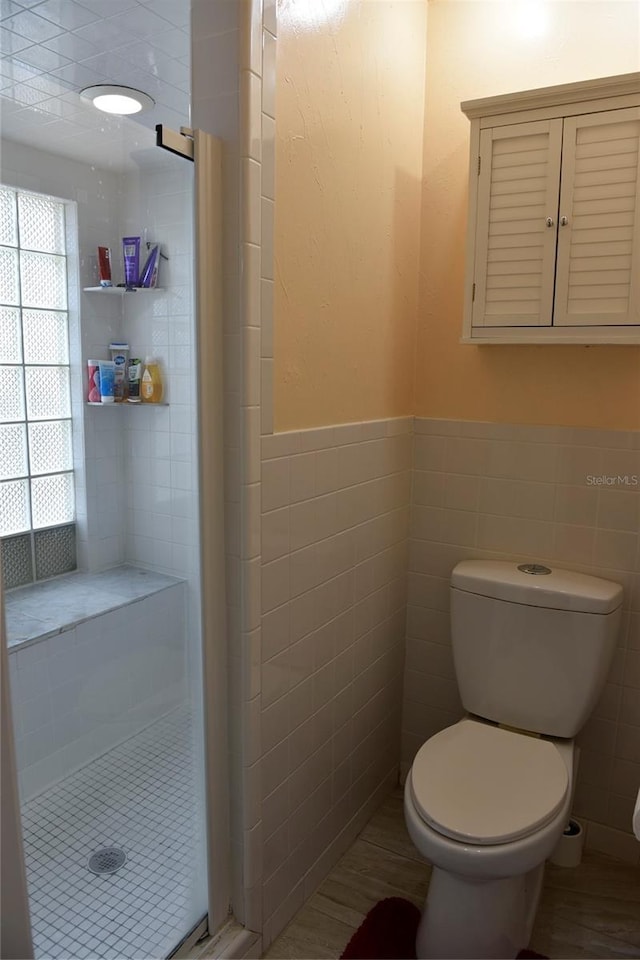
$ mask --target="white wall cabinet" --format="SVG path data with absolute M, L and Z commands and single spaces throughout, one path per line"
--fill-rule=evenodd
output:
M 463 341 L 477 343 L 640 343 L 640 73 L 463 103 L 461 108 L 471 120 L 471 155 Z

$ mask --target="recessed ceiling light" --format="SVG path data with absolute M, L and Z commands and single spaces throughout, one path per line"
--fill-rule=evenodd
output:
M 129 115 L 149 110 L 155 106 L 155 101 L 145 93 L 123 85 L 94 85 L 80 91 L 80 97 L 94 106 L 101 111 L 118 115 Z

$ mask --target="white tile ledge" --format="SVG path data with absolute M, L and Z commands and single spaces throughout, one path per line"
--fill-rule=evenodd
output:
M 71 629 L 81 623 L 142 600 L 158 592 L 184 582 L 182 579 L 128 565 L 123 565 L 101 573 L 91 574 L 79 572 L 12 590 L 5 595 L 5 608 L 9 652 L 41 641 Z
M 611 449 L 629 449 L 634 450 L 640 448 L 640 430 L 624 430 L 556 425 L 528 424 L 510 422 L 480 421 L 414 417 L 414 432 L 419 435 L 454 436 L 466 439 L 483 439 L 580 446 L 599 446 Z
M 261 439 L 261 455 L 263 460 L 280 458 L 297 454 L 317 451 L 329 448 L 413 433 L 413 418 L 408 415 L 390 418 L 344 423 L 318 427 L 264 434 Z

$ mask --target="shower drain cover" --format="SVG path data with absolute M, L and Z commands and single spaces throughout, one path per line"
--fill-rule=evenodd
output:
M 126 855 L 124 851 L 116 847 L 106 847 L 96 850 L 89 858 L 88 863 L 88 867 L 90 871 L 96 874 L 110 874 L 116 872 L 126 862 Z

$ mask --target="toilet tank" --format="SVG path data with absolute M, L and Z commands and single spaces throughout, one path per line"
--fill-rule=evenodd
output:
M 620 584 L 571 571 L 544 567 L 500 561 L 463 561 L 454 568 L 451 579 L 451 617 L 453 656 L 462 703 L 468 712 L 511 726 L 557 737 L 571 738 L 581 729 L 599 698 L 607 676 L 620 628 L 623 590 Z

